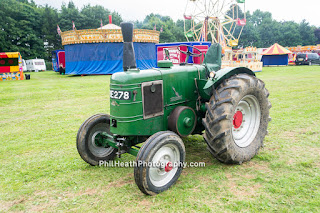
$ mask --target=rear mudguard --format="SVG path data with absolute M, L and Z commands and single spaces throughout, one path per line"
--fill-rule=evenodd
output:
M 211 96 L 214 89 L 218 87 L 224 80 L 229 78 L 234 75 L 238 74 L 243 73 L 250 75 L 255 76 L 255 73 L 251 70 L 245 67 L 228 67 L 217 71 L 215 76 L 213 79 L 209 79 L 203 88 L 204 92 L 208 95 Z

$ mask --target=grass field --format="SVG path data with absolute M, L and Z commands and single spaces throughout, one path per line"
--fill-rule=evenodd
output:
M 205 168 L 186 168 L 175 185 L 171 189 L 153 197 L 143 195 L 134 183 L 133 168 L 113 168 L 88 166 L 78 155 L 75 142 L 78 129 L 84 120 L 93 114 L 109 112 L 109 76 L 94 76 L 78 77 L 60 76 L 53 72 L 31 73 L 31 81 L 0 82 L 0 211 L 19 211 L 126 212 L 146 211 L 159 212 L 187 211 L 202 212 L 319 212 L 320 200 L 320 66 L 302 66 L 298 67 L 286 67 L 266 68 L 256 75 L 265 82 L 270 94 L 272 121 L 269 126 L 269 134 L 265 140 L 265 147 L 250 162 L 239 165 L 225 165 L 219 162 L 210 155 L 201 136 L 189 136 L 185 141 L 188 162 L 206 162 Z M 135 159 L 132 155 L 124 155 L 119 161 L 126 162 Z

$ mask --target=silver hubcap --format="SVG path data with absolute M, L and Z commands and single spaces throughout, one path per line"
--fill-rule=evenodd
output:
M 102 158 L 107 156 L 114 150 L 112 149 L 114 148 L 110 147 L 105 148 L 107 147 L 100 146 L 96 144 L 96 137 L 99 137 L 102 132 L 103 131 L 96 131 L 92 136 L 89 143 L 89 149 L 92 154 L 97 157 L 101 157 Z
M 155 186 L 157 187 L 161 187 L 169 183 L 170 181 L 175 175 L 178 169 L 178 163 L 180 159 L 180 154 L 179 150 L 177 146 L 173 144 L 166 144 L 157 151 L 151 161 L 153 165 L 150 165 L 149 174 L 151 183 Z
M 250 145 L 255 138 L 257 133 L 259 129 L 260 123 L 261 112 L 259 103 L 256 97 L 252 95 L 248 95 L 244 97 L 243 97 L 236 108 L 235 113 L 233 119 L 233 123 L 232 132 L 233 138 L 236 144 L 240 147 L 246 147 Z

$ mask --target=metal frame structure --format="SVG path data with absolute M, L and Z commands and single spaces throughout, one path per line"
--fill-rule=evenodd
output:
M 240 37 L 244 26 L 245 26 L 246 22 L 245 0 L 187 0 L 187 2 L 184 14 L 184 29 L 185 35 L 188 41 L 192 40 L 195 41 L 206 41 L 211 40 L 212 43 L 220 43 L 222 47 L 229 46 L 237 46 Z M 237 37 L 234 36 L 235 30 L 238 28 L 241 31 Z M 241 15 L 243 12 L 243 16 Z

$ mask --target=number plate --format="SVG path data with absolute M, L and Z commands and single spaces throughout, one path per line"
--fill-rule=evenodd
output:
M 110 98 L 113 99 L 126 100 L 130 100 L 131 98 L 131 92 L 129 91 L 124 91 L 110 90 Z
M 303 58 L 299 58 L 298 61 L 303 61 Z

